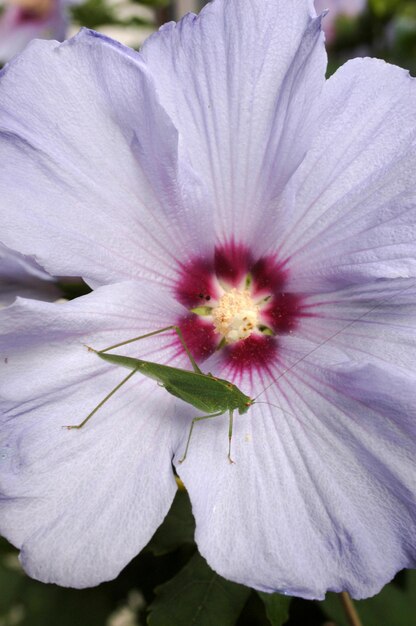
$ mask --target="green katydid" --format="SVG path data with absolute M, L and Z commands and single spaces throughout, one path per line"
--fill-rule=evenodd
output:
M 228 412 L 229 418 L 228 440 L 229 438 L 228 457 L 231 464 L 231 445 L 233 429 L 233 416 L 236 409 L 240 415 L 246 413 L 253 404 L 257 402 L 257 398 L 298 364 L 332 339 L 379 307 L 380 305 L 409 290 L 413 284 L 384 299 L 376 305 L 342 327 L 281 372 L 275 379 L 254 398 L 245 395 L 238 387 L 228 380 L 217 378 L 210 373 L 206 374 L 199 368 L 188 348 L 179 327 L 172 325 L 113 345 L 99 351 L 87 346 L 89 350 L 95 353 L 104 360 L 110 363 L 126 367 L 132 370 L 87 416 L 80 424 L 64 426 L 68 429 L 78 429 L 83 427 L 88 421 L 137 371 L 156 381 L 165 388 L 167 392 L 200 410 L 209 413 L 202 416 L 198 416 L 192 419 L 184 454 L 179 462 L 183 462 L 187 455 L 194 426 L 196 422 L 220 416 Z M 112 350 L 125 345 L 172 330 L 176 332 L 192 366 L 193 371 L 173 367 L 139 359 L 107 353 Z M 277 406 L 284 413 L 290 413 Z
M 67 426 L 64 428 L 73 429 L 83 427 L 88 421 L 134 374 L 138 372 L 156 381 L 170 393 L 201 411 L 207 412 L 206 415 L 196 417 L 192 419 L 185 450 L 183 455 L 179 462 L 183 462 L 186 458 L 194 426 L 196 422 L 220 416 L 228 412 L 229 416 L 229 437 L 228 458 L 231 464 L 231 444 L 233 428 L 233 414 L 237 409 L 239 414 L 245 414 L 255 401 L 240 391 L 234 384 L 229 381 L 214 377 L 211 373 L 206 374 L 198 367 L 186 344 L 179 326 L 172 325 L 116 344 L 99 351 L 89 347 L 88 349 L 94 352 L 101 358 L 110 363 L 126 367 L 132 370 L 89 414 L 80 424 Z M 171 330 L 176 332 L 190 360 L 193 371 L 173 367 L 139 359 L 107 353 L 121 346 Z

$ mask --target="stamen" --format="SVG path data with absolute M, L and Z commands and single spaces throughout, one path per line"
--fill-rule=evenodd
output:
M 223 336 L 227 344 L 248 338 L 256 328 L 258 323 L 258 317 L 259 307 L 256 305 L 247 289 L 240 291 L 234 288 L 222 295 L 217 304 L 212 310 L 213 323 L 216 331 Z

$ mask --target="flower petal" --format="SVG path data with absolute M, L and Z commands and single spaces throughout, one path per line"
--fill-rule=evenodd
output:
M 323 358 L 326 350 L 339 350 L 349 360 L 371 362 L 381 366 L 388 364 L 416 373 L 416 363 L 414 357 L 416 346 L 416 330 L 414 321 L 416 316 L 416 281 L 412 279 L 395 279 L 393 280 L 380 280 L 370 284 L 352 287 L 321 295 L 317 295 L 308 299 L 311 317 L 303 319 L 299 329 L 302 340 L 310 342 L 307 350 L 302 345 L 303 354 L 313 349 L 310 360 L 314 362 Z M 282 352 L 290 351 L 290 338 L 282 342 Z M 300 354 L 298 349 L 294 354 Z
M 320 18 L 315 18 L 313 3 L 302 0 L 265 0 L 259 3 L 248 0 L 214 1 L 205 6 L 198 17 L 190 13 L 177 24 L 169 23 L 149 38 L 142 48 L 142 55 L 156 82 L 158 95 L 178 130 L 182 141 L 180 147 L 211 191 L 219 235 L 259 244 L 254 229 L 269 223 L 271 215 L 265 213 L 272 197 L 276 196 L 300 162 L 309 146 L 310 129 L 307 113 L 323 87 L 326 58 L 320 27 Z
M 329 290 L 353 283 L 363 283 L 375 278 L 411 277 L 416 275 L 416 214 L 414 172 L 416 161 L 416 82 L 404 70 L 374 59 L 357 59 L 349 62 L 327 81 L 316 123 L 316 136 L 310 151 L 294 176 L 281 202 L 279 216 L 282 239 L 282 255 L 290 258 L 291 274 L 297 278 L 292 288 L 317 291 Z
M 315 297 L 312 302 L 315 315 L 304 319 L 294 335 L 280 337 L 279 360 L 275 367 L 276 381 L 262 394 L 259 380 L 253 386 L 248 375 L 240 381 L 242 392 L 256 395 L 257 403 L 244 415 L 235 415 L 232 448 L 233 466 L 227 462 L 228 416 L 200 423 L 195 428 L 186 462 L 176 467 L 189 491 L 197 524 L 197 540 L 200 550 L 214 569 L 227 578 L 265 591 L 277 591 L 309 598 L 322 598 L 327 590 L 347 590 L 357 598 L 373 595 L 402 568 L 416 566 L 416 504 L 414 496 L 416 484 L 416 367 L 415 363 L 416 331 L 414 325 L 416 284 L 410 279 L 385 281 Z M 217 360 L 212 369 L 220 377 L 223 373 Z
M 1 414 L 0 459 L 1 469 L 0 530 L 9 540 L 20 548 L 23 565 L 30 575 L 43 581 L 78 587 L 91 586 L 115 577 L 149 540 L 169 509 L 176 487 L 171 467 L 171 459 L 183 429 L 182 422 L 173 419 L 175 400 L 153 382 L 136 375 L 104 405 L 81 430 L 66 430 L 62 426 L 80 423 L 88 414 L 130 371 L 105 363 L 81 344 L 87 342 L 99 348 L 158 328 L 167 322 L 169 295 L 142 283 L 125 283 L 99 289 L 86 296 L 64 304 L 51 304 L 21 300 L 1 312 L 0 363 L 1 374 L 0 405 Z M 171 351 L 172 337 L 161 337 L 129 346 L 135 355 L 144 353 L 157 362 L 163 361 Z
M 53 275 L 78 275 L 95 285 L 143 275 L 162 281 L 168 280 L 176 268 L 176 259 L 186 260 L 188 254 L 209 245 L 212 228 L 203 210 L 202 189 L 188 165 L 178 162 L 176 130 L 157 100 L 152 80 L 137 53 L 94 32 L 84 30 L 76 37 L 60 45 L 55 42 L 35 42 L 2 72 L 0 98 L 0 187 L 2 199 L 1 238 L 5 244 L 25 254 L 34 254 L 42 265 Z
M 285 410 L 255 405 L 247 415 L 235 417 L 232 455 L 235 463 L 231 466 L 226 458 L 228 421 L 226 417 L 197 425 L 186 462 L 177 468 L 190 494 L 197 526 L 196 538 L 200 551 L 214 569 L 225 577 L 261 590 L 281 592 L 302 597 L 322 599 L 327 590 L 348 591 L 357 598 L 373 595 L 402 568 L 416 566 L 414 481 L 415 471 L 415 377 L 402 372 L 383 370 L 373 365 L 346 364 L 335 370 L 316 367 L 281 380 L 276 394 L 270 398 Z
M 37 263 L 28 257 L 26 257 L 0 244 L 0 306 L 4 306 L 9 304 L 18 296 L 29 298 L 38 298 L 42 300 L 50 301 L 57 300 L 61 294 L 59 289 L 55 284 L 55 280 L 39 267 Z
M 370 362 L 382 367 L 386 364 L 394 365 L 406 371 L 416 372 L 416 365 L 414 357 L 416 346 L 416 337 L 414 320 L 416 315 L 416 282 L 412 279 L 396 279 L 392 280 L 379 280 L 368 284 L 341 289 L 337 291 L 305 297 L 303 301 L 303 314 L 299 317 L 294 334 L 278 336 L 278 359 L 271 368 L 270 375 L 258 380 L 252 385 L 249 378 L 242 380 L 248 391 L 256 397 L 264 393 L 264 389 L 276 382 L 290 370 L 299 367 L 303 361 L 318 364 L 328 358 L 327 367 L 331 362 L 336 366 L 342 361 Z

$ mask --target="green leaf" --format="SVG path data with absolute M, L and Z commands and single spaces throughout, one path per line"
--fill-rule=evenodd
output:
M 18 626 L 67 626 L 104 626 L 111 609 L 111 605 L 103 590 L 99 588 L 79 590 L 61 588 L 54 585 L 44 584 L 26 578 L 26 587 L 22 593 L 20 599 L 25 611 L 25 616 Z
M 245 603 L 250 593 L 250 589 L 224 579 L 210 569 L 206 562 L 197 552 L 189 562 L 173 579 L 156 589 L 156 598 L 150 608 L 150 615 L 147 622 L 151 626 L 234 626 Z
M 192 512 L 189 497 L 186 491 L 182 490 L 178 490 L 169 512 L 163 523 L 156 532 L 147 547 L 151 551 L 157 556 L 160 556 L 175 550 L 184 544 L 194 544 L 194 536 L 195 524 Z
M 78 590 L 62 588 L 51 584 L 44 584 L 30 578 L 24 573 L 19 564 L 17 550 L 2 539 L 0 545 L 0 625 L 7 625 L 17 623 L 21 626 L 83 626 L 103 626 L 112 608 L 103 586 L 94 589 Z M 18 611 L 22 611 L 22 615 L 17 622 L 15 618 Z
M 80 297 L 89 293 L 93 290 L 80 278 L 69 278 L 65 279 L 62 279 L 56 284 L 62 293 L 62 297 L 71 300 Z
M 286 596 L 276 593 L 270 594 L 262 592 L 257 592 L 265 606 L 267 616 L 272 626 L 281 626 L 286 623 L 289 617 L 289 606 L 292 599 L 290 596 Z
M 10 554 L 3 556 L 0 562 L 0 615 L 3 615 L 9 611 L 18 598 L 20 589 L 24 579 L 21 571 L 12 565 L 11 559 L 15 557 L 17 562 L 17 555 Z
M 17 550 L 8 542 L 4 538 L 0 537 L 0 557 L 4 554 L 8 554 L 13 553 L 17 554 Z
M 412 612 L 416 615 L 416 569 L 412 570 L 408 570 L 406 573 L 406 596 L 413 610 Z

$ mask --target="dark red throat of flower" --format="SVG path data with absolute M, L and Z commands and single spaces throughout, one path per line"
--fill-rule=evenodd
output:
M 292 332 L 297 328 L 300 318 L 305 314 L 301 295 L 286 291 L 289 273 L 286 262 L 279 261 L 277 255 L 256 256 L 247 246 L 232 241 L 221 246 L 217 246 L 210 257 L 196 257 L 185 264 L 181 264 L 175 290 L 176 299 L 189 310 L 177 322 L 181 329 L 188 347 L 197 361 L 202 362 L 217 351 L 223 361 L 225 370 L 230 370 L 230 377 L 239 378 L 247 370 L 251 375 L 254 371 L 269 372 L 278 359 L 279 337 Z

